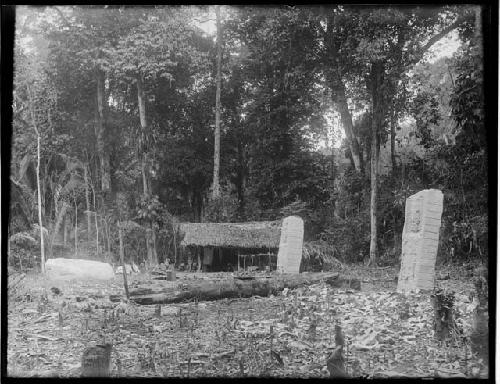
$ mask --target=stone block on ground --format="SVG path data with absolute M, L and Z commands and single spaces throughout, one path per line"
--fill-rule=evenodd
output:
M 49 259 L 45 264 L 47 277 L 53 280 L 108 280 L 113 279 L 115 275 L 112 267 L 110 264 L 97 261 L 81 259 L 74 259 L 56 258 L 54 259 Z

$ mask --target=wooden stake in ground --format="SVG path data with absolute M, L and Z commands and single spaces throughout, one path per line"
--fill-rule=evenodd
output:
M 434 323 L 435 337 L 439 340 L 443 341 L 449 337 L 454 326 L 453 308 L 454 302 L 454 292 L 445 292 L 442 290 L 438 290 L 431 296 L 431 300 L 434 310 Z
M 222 38 L 220 10 L 220 5 L 217 5 L 215 9 L 216 15 L 216 27 L 217 33 L 216 46 L 217 56 L 216 60 L 217 64 L 216 75 L 216 110 L 215 121 L 214 144 L 214 168 L 213 172 L 212 195 L 212 199 L 218 199 L 221 195 L 219 178 L 220 166 L 220 120 L 221 104 L 220 100 L 221 90 L 221 71 L 222 45 L 221 38 Z
M 84 377 L 105 377 L 109 376 L 111 359 L 112 345 L 108 343 L 107 344 L 86 348 L 83 353 L 82 358 L 81 368 L 82 370 L 81 375 Z
M 476 275 L 474 283 L 476 296 L 478 300 L 478 304 L 474 310 L 473 317 L 471 338 L 471 343 L 472 351 L 478 354 L 479 356 L 488 367 L 489 363 L 489 331 L 488 322 L 489 318 L 488 309 L 488 269 L 484 267 L 479 267 L 475 272 Z
M 273 342 L 273 327 L 271 324 L 270 329 L 270 357 L 272 361 L 273 354 L 272 356 Z
M 330 374 L 330 377 L 343 378 L 347 377 L 345 369 L 345 361 L 343 355 L 343 346 L 341 345 L 336 347 L 332 354 L 329 357 L 327 361 L 327 368 Z
M 344 346 L 345 344 L 345 340 L 343 335 L 341 326 L 338 324 L 336 324 L 335 327 L 335 340 L 336 346 Z

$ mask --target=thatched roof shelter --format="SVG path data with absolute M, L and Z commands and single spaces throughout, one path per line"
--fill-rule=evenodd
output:
M 243 223 L 180 223 L 180 231 L 184 236 L 181 242 L 181 246 L 204 246 L 234 248 L 274 249 L 279 248 L 280 237 L 281 233 L 281 220 L 276 221 L 249 222 Z

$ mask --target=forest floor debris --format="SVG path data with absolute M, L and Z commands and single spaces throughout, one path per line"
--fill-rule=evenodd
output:
M 46 376 L 75 377 L 81 374 L 80 361 L 83 350 L 90 344 L 109 342 L 113 344 L 111 376 L 136 377 L 198 377 L 217 376 L 328 377 L 327 358 L 335 348 L 335 324 L 341 326 L 345 336 L 346 373 L 352 377 L 472 377 L 486 374 L 481 360 L 471 352 L 469 339 L 473 312 L 471 279 L 465 273 L 457 274 L 453 267 L 440 268 L 438 273 L 449 273 L 450 279 L 437 282 L 441 286 L 455 291 L 455 314 L 458 332 L 449 342 L 441 343 L 433 338 L 433 312 L 429 294 L 419 293 L 404 296 L 396 293 L 395 268 L 373 269 L 362 266 L 351 266 L 341 272 L 362 278 L 362 290 L 334 289 L 322 283 L 291 290 L 287 289 L 275 296 L 163 305 L 159 313 L 155 305 L 141 306 L 125 300 L 110 302 L 109 294 L 123 295 L 123 282 L 119 276 L 108 282 L 53 282 L 39 276 L 27 275 L 22 285 L 9 293 L 8 318 L 8 376 Z M 63 293 L 54 294 L 53 286 Z M 132 279 L 146 279 L 143 274 Z M 400 316 L 403 310 L 408 316 Z

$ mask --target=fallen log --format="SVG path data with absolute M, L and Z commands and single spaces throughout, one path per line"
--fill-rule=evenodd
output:
M 192 280 L 184 283 L 156 281 L 154 283 L 130 289 L 130 300 L 142 305 L 177 303 L 196 299 L 200 301 L 208 301 L 226 298 L 240 298 L 256 296 L 267 296 L 278 293 L 286 288 L 292 289 L 321 282 L 323 281 L 333 287 L 340 288 L 348 288 L 360 290 L 360 281 L 356 279 L 345 279 L 340 277 L 338 273 L 303 273 L 299 274 L 284 274 L 267 277 L 257 277 L 249 279 L 228 278 L 217 281 Z

